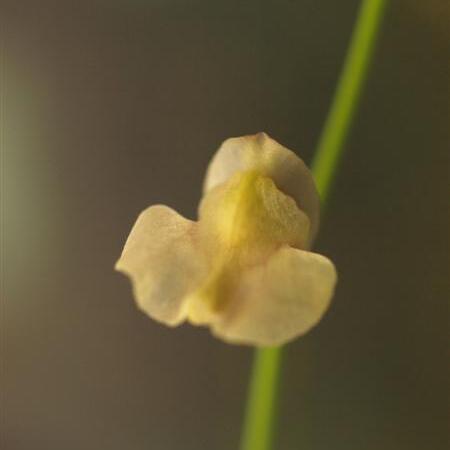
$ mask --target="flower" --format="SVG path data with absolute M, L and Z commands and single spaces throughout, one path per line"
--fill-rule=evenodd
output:
M 187 220 L 170 208 L 160 205 L 151 206 L 141 213 L 132 229 L 116 268 L 130 277 L 138 306 L 152 318 L 173 327 L 187 320 L 192 324 L 209 326 L 214 335 L 228 342 L 261 346 L 280 345 L 306 332 L 318 322 L 329 305 L 337 278 L 334 266 L 326 257 L 308 251 L 317 232 L 319 220 L 319 199 L 311 173 L 300 158 L 265 134 L 228 139 L 224 142 L 213 158 L 208 168 L 197 222 Z

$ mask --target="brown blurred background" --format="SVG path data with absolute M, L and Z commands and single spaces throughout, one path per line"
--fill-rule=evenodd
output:
M 125 0 L 72 2 L 43 0 L 2 2 L 3 81 L 2 194 L 2 290 L 1 335 L 2 353 L 1 448 L 5 450 L 236 450 L 251 357 L 249 348 L 228 346 L 212 338 L 206 330 L 185 326 L 172 330 L 153 322 L 135 308 L 127 280 L 112 269 L 136 215 L 151 203 L 165 203 L 193 219 L 207 162 L 223 138 L 264 130 L 310 162 L 329 104 L 357 10 L 358 0 L 240 1 Z M 392 1 L 367 86 L 317 244 L 317 250 L 333 258 L 341 276 L 334 304 L 319 326 L 286 349 L 277 450 L 445 450 L 448 445 L 447 423 L 448 223 L 448 8 L 445 1 Z

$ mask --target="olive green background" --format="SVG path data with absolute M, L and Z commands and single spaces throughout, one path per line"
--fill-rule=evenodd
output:
M 251 359 L 251 349 L 226 345 L 210 336 L 207 330 L 184 326 L 173 330 L 152 322 L 134 307 L 128 281 L 112 269 L 137 214 L 150 204 L 163 203 L 194 219 L 207 161 L 223 139 L 263 130 L 310 162 L 344 56 L 359 1 L 354 0 L 244 1 L 54 1 L 2 2 L 2 171 L 1 448 L 5 450 L 236 450 Z M 282 385 L 277 450 L 445 450 L 448 445 L 447 423 L 448 227 L 448 70 L 449 12 L 445 1 L 391 1 L 370 76 L 315 248 L 335 261 L 340 277 L 334 303 L 324 319 L 312 332 L 287 347 Z

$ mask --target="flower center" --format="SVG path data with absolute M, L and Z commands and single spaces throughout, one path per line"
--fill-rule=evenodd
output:
M 198 323 L 210 322 L 211 315 L 220 312 L 228 305 L 231 292 L 236 286 L 242 268 L 264 263 L 270 255 L 283 245 L 287 245 L 299 248 L 305 248 L 309 233 L 309 219 L 297 206 L 294 200 L 280 191 L 271 179 L 254 171 L 236 173 L 231 179 L 209 192 L 204 198 L 200 206 L 199 241 L 203 243 L 203 250 L 210 262 L 212 269 L 208 278 L 190 297 L 188 315 L 191 321 Z

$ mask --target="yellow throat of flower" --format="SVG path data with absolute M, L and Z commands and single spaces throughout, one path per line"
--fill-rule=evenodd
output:
M 271 254 L 283 245 L 287 245 L 298 248 L 304 248 L 308 240 L 309 230 L 309 219 L 297 206 L 294 200 L 280 191 L 271 179 L 255 171 L 247 171 L 235 174 L 231 179 L 207 193 L 200 205 L 199 234 L 210 263 L 210 271 L 204 282 L 191 294 L 187 303 L 189 320 L 194 323 L 208 323 L 228 305 L 242 268 L 264 263 Z

